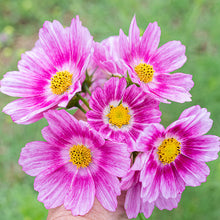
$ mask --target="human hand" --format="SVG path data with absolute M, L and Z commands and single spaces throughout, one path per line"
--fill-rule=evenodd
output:
M 95 199 L 93 207 L 86 215 L 82 216 L 73 216 L 70 210 L 67 210 L 62 206 L 52 209 L 49 210 L 47 220 L 128 220 L 124 208 L 125 192 L 121 192 L 123 193 L 118 197 L 118 204 L 117 208 L 115 212 L 111 212 L 103 208 L 103 207 L 99 202 L 97 199 Z

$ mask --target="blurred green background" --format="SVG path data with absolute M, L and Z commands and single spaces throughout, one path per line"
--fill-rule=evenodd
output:
M 219 135 L 220 131 L 220 30 L 220 0 L 214 0 L 134 0 L 67 0 L 63 1 L 57 0 L 49 0 L 45 1 L 39 0 L 0 0 L 0 80 L 7 71 L 17 70 L 17 66 L 21 53 L 32 48 L 38 37 L 38 32 L 45 20 L 58 20 L 64 25 L 69 26 L 72 18 L 78 14 L 84 26 L 88 27 L 95 41 L 100 41 L 111 35 L 118 35 L 120 27 L 127 33 L 132 18 L 135 13 L 138 25 L 144 31 L 149 22 L 157 21 L 162 30 L 160 46 L 169 40 L 180 40 L 187 48 L 186 53 L 188 60 L 184 66 L 178 71 L 192 74 L 195 85 L 191 92 L 193 102 L 182 104 L 173 103 L 169 105 L 161 104 L 161 109 L 163 113 L 162 122 L 165 126 L 177 119 L 182 111 L 187 107 L 198 104 L 208 109 L 211 113 L 211 117 L 214 121 L 213 127 L 209 133 Z M 0 113 L 0 207 L 2 220 L 40 220 L 46 219 L 47 212 L 42 203 L 37 201 L 37 194 L 33 189 L 34 178 L 26 175 L 17 163 L 21 149 L 28 142 L 42 139 L 40 130 L 47 124 L 45 120 L 27 126 L 14 124 L 8 115 Z M 170 211 L 155 209 L 150 219 L 154 220 L 173 219 L 178 220 L 205 219 L 220 219 L 220 160 L 209 163 L 211 173 L 206 182 L 197 188 L 187 187 L 177 209 Z M 0 94 L 0 109 L 15 98 Z M 138 219 L 146 219 L 141 214 Z

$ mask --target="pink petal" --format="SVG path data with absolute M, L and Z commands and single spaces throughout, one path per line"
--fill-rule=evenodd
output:
M 133 166 L 132 165 L 131 170 L 141 170 L 148 159 L 149 155 L 146 153 L 139 153 L 135 159 Z
M 107 102 L 106 104 L 106 99 L 105 94 L 104 94 L 102 89 L 101 88 L 97 88 L 92 94 L 92 95 L 89 101 L 90 109 L 91 107 L 93 111 L 101 112 L 102 114 L 104 107 L 105 109 Z
M 8 73 L 4 75 L 4 77 L 1 81 L 1 92 L 10 96 L 21 97 L 29 97 L 34 96 L 41 95 L 43 91 L 43 88 L 47 82 L 41 78 L 39 77 L 32 77 L 31 74 L 28 78 L 26 75 L 16 71 L 12 71 L 14 72 L 8 72 Z
M 132 85 L 127 88 L 126 88 L 125 92 L 123 96 L 123 103 L 127 103 L 133 110 L 134 108 L 136 113 L 145 109 L 147 111 L 158 109 L 159 111 L 159 102 L 152 98 L 147 94 L 143 92 L 143 90 L 135 85 Z
M 177 170 L 174 165 L 174 163 L 172 163 L 170 164 L 173 172 L 175 183 L 176 187 L 176 191 L 181 194 L 185 189 L 185 183 L 181 177 L 180 176 Z
M 137 141 L 137 147 L 138 151 L 144 152 L 151 151 L 153 149 L 153 145 L 155 141 L 163 136 L 164 128 L 162 125 L 155 123 L 156 124 L 152 124 L 148 125 L 140 135 Z
M 138 179 L 134 177 L 138 175 L 136 174 L 137 172 L 139 177 L 139 172 L 134 171 L 130 169 L 124 177 L 123 175 L 123 179 L 122 177 L 120 185 L 121 190 L 125 190 L 124 191 L 129 189 L 130 188 L 135 184 L 137 183 L 139 178 Z
M 168 199 L 169 198 L 175 198 L 179 192 L 177 191 L 175 181 L 175 177 L 173 173 L 172 168 L 170 165 L 171 164 L 164 165 L 161 177 L 161 181 L 160 188 L 162 194 L 164 198 Z
M 157 22 L 153 22 L 155 23 L 149 23 L 149 24 L 143 35 L 141 39 L 140 48 L 140 57 L 143 57 L 145 61 L 148 61 L 151 56 L 155 53 L 158 47 L 160 39 L 161 32 L 160 27 L 159 28 Z
M 192 159 L 194 159 L 198 161 L 202 161 L 206 162 L 214 160 L 218 158 L 219 147 L 220 143 L 220 138 L 216 136 L 212 135 L 207 135 L 203 136 L 195 138 L 191 138 L 184 141 L 183 146 L 181 150 L 181 153 Z
M 52 23 L 47 21 L 44 23 L 43 28 L 40 29 L 39 34 L 39 39 L 42 46 L 42 48 L 47 55 L 57 68 L 61 69 L 66 62 L 67 64 L 70 60 L 70 56 L 69 35 L 69 29 L 63 27 L 58 21 L 54 20 Z
M 125 79 L 123 78 L 120 79 L 116 77 L 112 77 L 108 82 L 104 84 L 104 86 L 103 91 L 106 97 L 106 104 L 109 104 L 110 101 L 117 100 L 121 100 L 125 91 L 127 84 Z
M 143 202 L 144 202 L 148 201 L 149 203 L 154 202 L 158 198 L 160 191 L 160 182 L 162 169 L 159 166 L 157 170 L 157 171 L 153 179 L 153 176 L 151 180 L 151 181 L 147 187 L 143 187 L 141 191 L 141 196 L 143 200 Z
M 109 52 L 110 56 L 114 58 L 115 60 L 119 59 L 119 36 L 111 36 L 107 38 L 102 41 L 101 44 L 105 46 Z
M 199 114 L 200 114 L 201 110 L 201 107 L 198 105 L 194 106 L 192 106 L 184 110 L 181 114 L 179 118 L 180 119 L 187 118 L 191 116 L 193 116 Z
M 180 119 L 174 122 L 167 127 L 166 132 L 169 133 L 177 135 L 183 139 L 187 139 L 191 137 L 198 137 L 208 132 L 212 126 L 213 121 L 209 118 L 210 114 L 205 108 L 198 108 L 195 106 L 197 110 L 196 111 L 194 107 L 189 108 L 195 113 L 191 114 L 189 112 L 189 116 L 185 116 L 181 116 Z M 187 109 L 181 114 L 183 115 L 186 110 L 188 113 L 188 109 Z
M 131 22 L 129 30 L 129 38 L 130 48 L 130 52 L 134 58 L 136 56 L 139 54 L 139 46 L 140 36 L 140 32 L 136 22 L 136 17 L 134 16 Z
M 140 174 L 140 180 L 142 183 L 143 189 L 142 187 L 141 193 L 141 197 L 142 197 L 144 202 L 146 201 L 151 202 L 155 201 L 157 198 L 159 194 L 160 190 L 160 185 L 162 169 L 158 165 L 154 158 L 153 154 L 152 153 L 146 164 L 142 170 Z
M 69 163 L 57 169 L 52 172 L 49 169 L 43 172 L 35 178 L 34 187 L 39 193 L 38 198 L 39 201 L 44 203 L 45 207 L 48 209 L 55 208 L 63 204 L 64 203 L 64 199 L 68 192 L 69 192 L 69 188 L 71 184 L 72 179 L 76 171 L 71 163 Z
M 86 113 L 86 114 L 88 121 L 88 122 L 94 129 L 98 131 L 104 124 L 102 117 L 102 112 L 99 112 L 91 110 Z
M 81 21 L 80 21 L 78 16 L 76 16 L 76 19 L 72 19 L 72 20 L 70 28 L 70 51 L 68 51 L 71 55 L 73 61 L 76 63 L 80 73 L 81 81 L 82 82 L 84 74 L 89 63 L 93 50 L 92 46 L 93 44 L 93 39 L 88 29 L 82 26 Z
M 44 114 L 44 117 L 48 120 L 49 126 L 51 128 L 44 128 L 42 131 L 44 138 L 48 141 L 52 143 L 60 143 L 66 144 L 68 143 L 72 145 L 75 144 L 83 144 L 89 147 L 89 148 L 100 147 L 105 143 L 104 139 L 95 131 L 90 129 L 87 123 L 82 121 L 79 121 L 74 117 L 70 114 L 64 110 L 51 110 Z
M 66 141 L 70 141 L 74 135 L 76 135 L 77 120 L 74 117 L 64 110 L 58 110 L 60 111 L 54 110 L 50 110 L 44 114 L 44 116 L 47 120 L 49 125 L 49 128 L 47 128 L 47 127 L 42 130 L 42 133 L 45 139 L 50 142 L 52 143 L 54 143 L 50 141 L 52 140 L 49 136 L 50 132 L 52 137 L 52 138 L 56 138 L 61 140 L 65 143 L 69 143 Z
M 176 197 L 176 198 L 165 199 L 162 195 L 159 196 L 155 203 L 157 207 L 161 210 L 165 209 L 170 210 L 174 209 L 172 208 L 177 208 L 179 202 L 181 198 L 181 194 L 178 194 Z
M 192 80 L 192 75 L 188 74 L 180 73 L 166 74 L 168 73 L 161 73 L 159 74 L 155 74 L 154 78 L 158 83 L 171 85 L 184 88 L 186 91 L 190 91 L 193 86 L 194 86 L 194 82 Z
M 47 111 L 47 110 L 56 108 L 58 103 L 62 98 L 62 97 L 54 99 L 53 97 L 48 98 L 44 97 L 29 97 L 27 98 L 21 98 L 17 100 L 13 101 L 4 107 L 3 112 L 11 116 L 12 120 L 16 123 L 21 124 L 29 124 L 34 122 L 42 118 L 43 116 L 43 112 Z
M 60 150 L 57 146 L 53 146 L 46 142 L 36 141 L 35 142 L 31 142 L 27 144 L 26 145 L 22 150 L 21 153 L 19 160 L 19 164 L 23 167 L 24 172 L 25 172 L 29 175 L 33 176 L 37 176 L 38 175 L 45 170 L 50 168 L 53 167 L 53 169 L 57 167 L 58 168 L 63 165 L 67 163 L 68 163 L 69 158 L 68 157 L 66 158 L 62 155 L 61 154 Z
M 154 70 L 158 73 L 168 73 L 173 71 L 181 67 L 186 61 L 185 50 L 185 46 L 180 43 L 182 42 L 178 41 L 170 41 L 159 48 L 154 55 L 150 60 L 150 64 L 153 65 Z
M 149 83 L 149 91 L 165 99 L 169 99 L 169 100 L 181 103 L 187 102 L 191 101 L 191 95 L 185 88 L 169 84 L 160 83 L 156 82 L 151 82 L 153 83 Z
M 74 216 L 79 215 L 84 215 L 89 212 L 93 205 L 95 196 L 95 185 L 92 177 L 89 171 L 85 168 L 80 168 L 76 174 L 75 175 L 71 185 L 68 191 L 69 191 L 65 198 L 64 202 L 64 206 L 66 209 L 70 209 L 72 213 Z
M 140 213 L 143 213 L 145 217 L 145 218 L 149 218 L 151 215 L 154 209 L 154 201 L 153 203 L 145 202 L 141 201 L 141 206 Z
M 158 165 L 156 161 L 155 162 L 154 157 L 152 153 L 149 158 L 141 171 L 140 176 L 140 180 L 142 183 L 143 187 L 147 187 L 151 185 L 154 177 L 155 177 L 156 173 L 157 173 Z
M 117 196 L 120 195 L 120 190 L 119 183 L 120 185 L 118 178 L 108 173 L 101 168 L 99 168 L 99 169 L 93 176 L 94 182 L 95 184 L 96 194 L 95 194 L 97 198 L 104 208 L 110 211 L 115 211 L 117 207 Z
M 59 138 L 59 136 L 55 134 L 53 130 L 50 126 L 47 126 L 43 128 L 41 132 L 43 137 L 46 141 L 52 145 L 59 146 L 60 148 L 64 148 L 68 146 L 69 144 L 70 146 L 70 140 L 68 140 L 69 138 L 69 136 L 67 140 L 62 138 Z
M 102 150 L 103 154 L 103 156 L 99 159 L 100 165 L 104 170 L 110 173 L 119 177 L 125 176 L 130 166 L 130 155 L 127 150 L 127 145 L 122 143 L 118 143 L 110 141 L 106 141 L 104 145 L 100 149 Z
M 207 165 L 203 162 L 198 162 L 186 157 L 182 155 L 179 155 L 179 157 L 175 159 L 175 166 L 179 174 L 186 184 L 186 185 L 191 186 L 197 186 L 206 181 L 206 177 L 208 176 L 210 171 Z
M 30 51 L 25 52 L 27 53 L 21 55 L 21 59 L 22 58 L 18 63 L 18 68 L 21 75 L 27 76 L 28 74 L 28 78 L 35 79 L 41 79 L 41 83 L 43 78 L 44 82 L 46 80 L 50 80 L 51 76 L 55 73 L 57 72 L 57 70 L 53 63 L 49 58 L 44 52 L 41 48 L 35 48 Z M 44 58 L 44 62 L 42 62 L 42 57 Z
M 130 47 L 129 43 L 128 38 L 120 28 L 119 39 L 119 45 L 120 57 L 127 63 L 128 63 L 132 62 L 133 57 L 131 55 L 130 51 Z
M 96 71 L 94 75 L 94 79 L 98 80 L 103 79 L 107 80 L 112 74 L 116 74 L 116 75 L 120 74 L 126 76 L 126 66 L 119 56 L 119 42 L 118 44 L 119 39 L 118 36 L 114 36 L 109 38 L 110 40 L 108 43 L 108 39 L 105 40 L 101 43 L 95 43 L 94 46 L 94 51 L 93 60 L 95 64 L 92 64 L 100 68 L 98 72 Z M 113 38 L 112 40 L 110 39 Z
M 106 46 L 100 43 L 95 42 L 94 45 L 94 53 L 92 59 L 93 57 L 93 60 L 97 66 L 101 67 L 101 69 L 107 69 L 111 74 L 111 71 L 109 70 L 113 70 L 112 74 L 113 73 L 115 73 L 114 68 L 115 70 L 115 66 L 114 63 L 110 62 L 108 66 L 104 65 L 105 62 L 107 61 L 107 62 L 111 60 L 112 58 L 110 52 Z
M 142 89 L 136 86 L 136 85 L 132 85 L 128 87 L 125 91 L 123 95 L 123 103 L 128 103 L 130 107 L 134 108 L 137 105 L 143 102 L 145 94 L 142 90 Z
M 127 191 L 125 201 L 124 208 L 125 206 L 126 213 L 129 219 L 132 218 L 136 218 L 140 211 L 141 203 L 140 193 L 141 191 L 141 185 L 142 184 L 138 183 L 135 185 Z

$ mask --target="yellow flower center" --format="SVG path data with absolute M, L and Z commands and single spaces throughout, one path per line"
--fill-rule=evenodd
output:
M 158 148 L 157 154 L 159 155 L 159 160 L 164 164 L 169 164 L 175 160 L 176 158 L 180 153 L 181 143 L 179 142 L 174 138 L 168 138 L 164 140 L 163 141 L 162 143 Z
M 145 63 L 139 63 L 134 69 L 138 76 L 140 80 L 141 81 L 145 83 L 148 83 L 152 81 L 153 80 L 153 76 L 155 71 L 153 70 L 153 66 L 150 65 Z
M 130 117 L 128 107 L 124 107 L 121 103 L 119 106 L 115 107 L 111 105 L 110 107 L 110 111 L 108 115 L 105 115 L 109 118 L 109 122 L 110 124 L 118 126 L 120 129 L 122 126 L 123 125 L 128 125 L 130 120 Z
M 57 72 L 51 79 L 51 85 L 50 87 L 53 93 L 53 94 L 60 95 L 67 91 L 72 84 L 72 78 L 73 74 L 69 73 L 69 72 L 65 70 L 63 71 Z
M 76 168 L 81 168 L 88 167 L 88 166 L 92 161 L 92 159 L 91 150 L 86 147 L 87 146 L 81 145 L 73 145 L 73 147 L 71 147 L 69 152 L 70 158 L 70 162 L 71 162 L 78 167 Z

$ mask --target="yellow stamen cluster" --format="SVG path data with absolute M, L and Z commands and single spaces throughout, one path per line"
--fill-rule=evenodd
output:
M 73 74 L 72 74 L 65 70 L 66 71 L 61 71 L 56 73 L 51 79 L 51 85 L 50 87 L 53 93 L 53 94 L 60 95 L 67 91 L 72 84 L 72 78 Z
M 70 158 L 70 162 L 71 162 L 78 167 L 76 168 L 81 168 L 88 167 L 88 166 L 92 161 L 92 159 L 91 150 L 86 147 L 87 146 L 81 145 L 73 145 L 73 147 L 71 147 L 69 152 Z
M 113 125 L 115 125 L 120 128 L 123 126 L 121 125 L 128 125 L 130 120 L 130 117 L 128 107 L 124 107 L 121 103 L 119 106 L 115 107 L 111 105 L 110 107 L 110 111 L 108 115 L 106 115 L 109 119 L 109 123 Z
M 134 69 L 138 76 L 140 80 L 141 81 L 145 83 L 148 83 L 152 81 L 153 80 L 153 76 L 155 71 L 153 70 L 153 66 L 150 65 L 145 63 L 139 63 Z
M 179 155 L 181 151 L 180 152 L 181 147 L 181 143 L 179 142 L 174 138 L 168 138 L 164 140 L 163 141 L 162 143 L 158 148 L 157 154 L 159 155 L 159 160 L 164 164 L 169 164 L 175 160 L 178 155 Z

